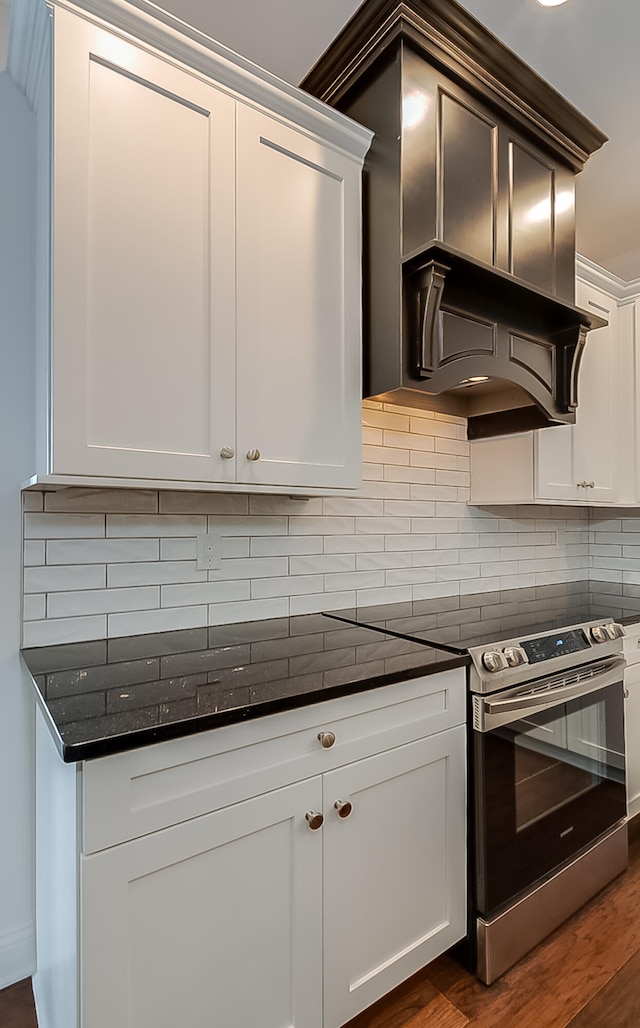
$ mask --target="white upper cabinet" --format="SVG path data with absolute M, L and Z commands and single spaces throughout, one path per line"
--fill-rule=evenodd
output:
M 606 319 L 608 326 L 589 332 L 579 374 L 576 425 L 546 428 L 537 431 L 471 442 L 471 503 L 483 504 L 516 503 L 562 503 L 586 505 L 615 505 L 621 498 L 619 451 L 629 405 L 621 400 L 620 388 L 622 339 L 620 333 L 618 301 L 599 287 L 577 280 L 576 304 Z
M 40 172 L 51 177 L 50 227 L 52 262 L 40 287 L 51 291 L 51 323 L 42 328 L 40 345 L 50 353 L 49 373 L 41 376 L 39 401 L 48 407 L 48 439 L 38 471 L 39 479 L 80 484 L 169 484 L 173 487 L 307 492 L 354 488 L 360 483 L 361 387 L 360 358 L 361 167 L 372 134 L 312 98 L 262 72 L 196 32 L 187 38 L 169 14 L 161 22 L 121 0 L 98 0 L 88 13 L 53 4 L 52 115 L 43 94 L 38 118 L 51 139 L 49 165 Z

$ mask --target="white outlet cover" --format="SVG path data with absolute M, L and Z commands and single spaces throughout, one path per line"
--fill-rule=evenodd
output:
M 196 536 L 196 569 L 201 571 L 221 569 L 221 537 L 219 532 L 214 532 L 210 531 Z

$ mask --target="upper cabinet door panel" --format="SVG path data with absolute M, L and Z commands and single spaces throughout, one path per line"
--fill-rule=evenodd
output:
M 53 229 L 54 262 L 53 301 L 54 377 L 53 472 L 203 480 L 234 474 L 232 465 L 219 459 L 220 446 L 233 446 L 234 339 L 233 278 L 234 246 L 234 101 L 194 76 L 58 9 L 56 15 L 55 131 Z
M 360 174 L 353 162 L 296 130 L 245 106 L 238 110 L 237 298 L 238 454 L 238 481 L 262 484 L 356 486 L 360 478 L 360 306 L 350 299 L 360 293 L 360 253 L 357 217 Z M 260 450 L 260 460 L 247 460 L 247 451 Z
M 511 139 L 509 145 L 509 255 L 510 273 L 548 292 L 555 292 L 555 239 L 554 224 L 555 180 L 554 167 Z
M 480 111 L 442 90 L 439 92 L 440 108 L 440 214 L 442 221 L 439 236 L 448 244 L 490 265 L 495 263 L 496 204 L 497 198 L 497 126 Z

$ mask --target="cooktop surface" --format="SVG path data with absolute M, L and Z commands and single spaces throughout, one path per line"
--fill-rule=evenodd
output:
M 447 649 L 456 654 L 464 654 L 468 648 L 523 636 L 556 630 L 604 617 L 611 617 L 618 622 L 640 620 L 640 587 L 600 581 L 581 581 L 559 585 L 542 586 L 460 595 L 349 609 L 331 612 L 329 616 Z

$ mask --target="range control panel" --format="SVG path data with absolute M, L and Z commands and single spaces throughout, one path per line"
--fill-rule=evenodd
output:
M 622 651 L 622 639 L 625 634 L 625 628 L 609 619 L 582 625 L 574 626 L 549 634 L 499 642 L 487 646 L 473 647 L 469 650 L 475 671 L 471 676 L 471 691 L 491 691 L 536 675 L 535 665 L 550 662 L 545 671 L 554 671 L 574 664 L 578 665 L 595 659 L 597 649 L 598 656 Z

